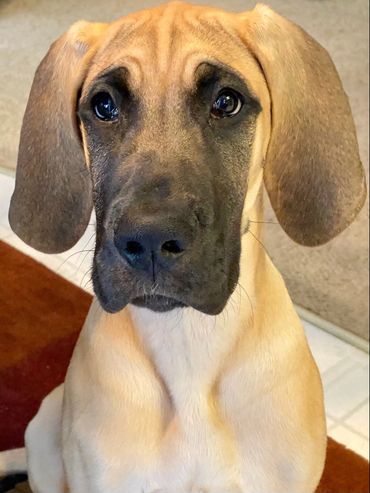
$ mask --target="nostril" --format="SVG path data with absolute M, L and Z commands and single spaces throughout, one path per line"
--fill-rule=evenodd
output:
M 127 241 L 126 246 L 124 250 L 125 253 L 131 256 L 139 256 L 143 254 L 145 250 L 143 246 L 139 242 L 135 241 Z
M 161 250 L 162 253 L 167 254 L 178 255 L 184 251 L 184 249 L 181 245 L 177 240 L 169 240 L 171 241 L 167 241 L 162 245 Z

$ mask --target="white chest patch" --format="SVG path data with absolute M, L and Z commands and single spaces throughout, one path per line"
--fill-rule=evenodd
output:
M 239 491 L 240 475 L 239 452 L 236 448 L 237 442 L 223 419 L 221 410 L 222 398 L 215 398 L 215 394 L 218 390 L 218 378 L 223 369 L 228 356 L 237 342 L 240 317 L 237 309 L 233 310 L 231 305 L 223 314 L 217 317 L 203 315 L 192 309 L 184 309 L 165 314 L 154 314 L 148 310 L 139 308 L 131 308 L 131 314 L 138 331 L 171 399 L 172 414 L 169 425 L 165 432 L 158 463 L 155 481 L 159 485 L 163 484 L 170 485 L 170 492 L 205 492 L 235 493 Z

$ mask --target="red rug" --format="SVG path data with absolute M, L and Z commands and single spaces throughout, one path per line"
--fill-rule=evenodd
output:
M 91 302 L 91 296 L 33 260 L 0 241 L 0 450 L 23 446 L 23 436 L 26 425 L 36 412 L 43 397 L 57 385 L 63 381 L 68 363 L 76 340 Z M 368 462 L 353 452 L 329 438 L 326 465 L 317 493 L 369 493 Z
M 23 436 L 26 425 L 35 414 L 43 397 L 57 385 L 63 381 L 70 357 L 79 332 L 82 326 L 91 301 L 91 296 L 25 255 L 0 241 L 0 450 L 23 446 Z

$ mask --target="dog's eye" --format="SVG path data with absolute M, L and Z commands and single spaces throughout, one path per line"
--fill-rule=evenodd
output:
M 243 106 L 243 99 L 241 95 L 237 92 L 231 89 L 223 89 L 218 95 L 212 106 L 211 115 L 215 118 L 219 118 L 232 117 L 239 113 Z
M 109 121 L 116 120 L 118 117 L 119 111 L 113 100 L 109 94 L 105 92 L 102 92 L 95 95 L 92 100 L 92 107 L 95 114 L 99 119 L 105 121 Z

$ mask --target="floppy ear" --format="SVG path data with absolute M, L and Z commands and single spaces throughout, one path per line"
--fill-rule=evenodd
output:
M 89 64 L 97 48 L 99 39 L 106 28 L 107 24 L 93 24 L 82 21 L 73 25 L 68 32 L 54 43 L 36 71 L 23 122 L 20 139 L 15 188 L 11 201 L 9 213 L 9 221 L 13 230 L 27 243 L 37 249 L 47 253 L 57 253 L 68 249 L 76 243 L 83 233 L 89 221 L 92 205 L 90 175 L 85 163 L 76 116 L 78 94 L 87 72 Z
M 264 180 L 271 202 L 280 223 L 289 236 L 298 243 L 313 246 L 323 244 L 337 235 L 352 222 L 364 203 L 366 192 L 364 173 L 360 160 L 354 124 L 348 100 L 333 63 L 326 50 L 299 27 L 280 16 L 264 5 L 258 5 L 253 11 L 241 15 L 243 28 L 242 39 L 261 65 L 270 93 L 272 113 L 271 134 L 265 163 Z

